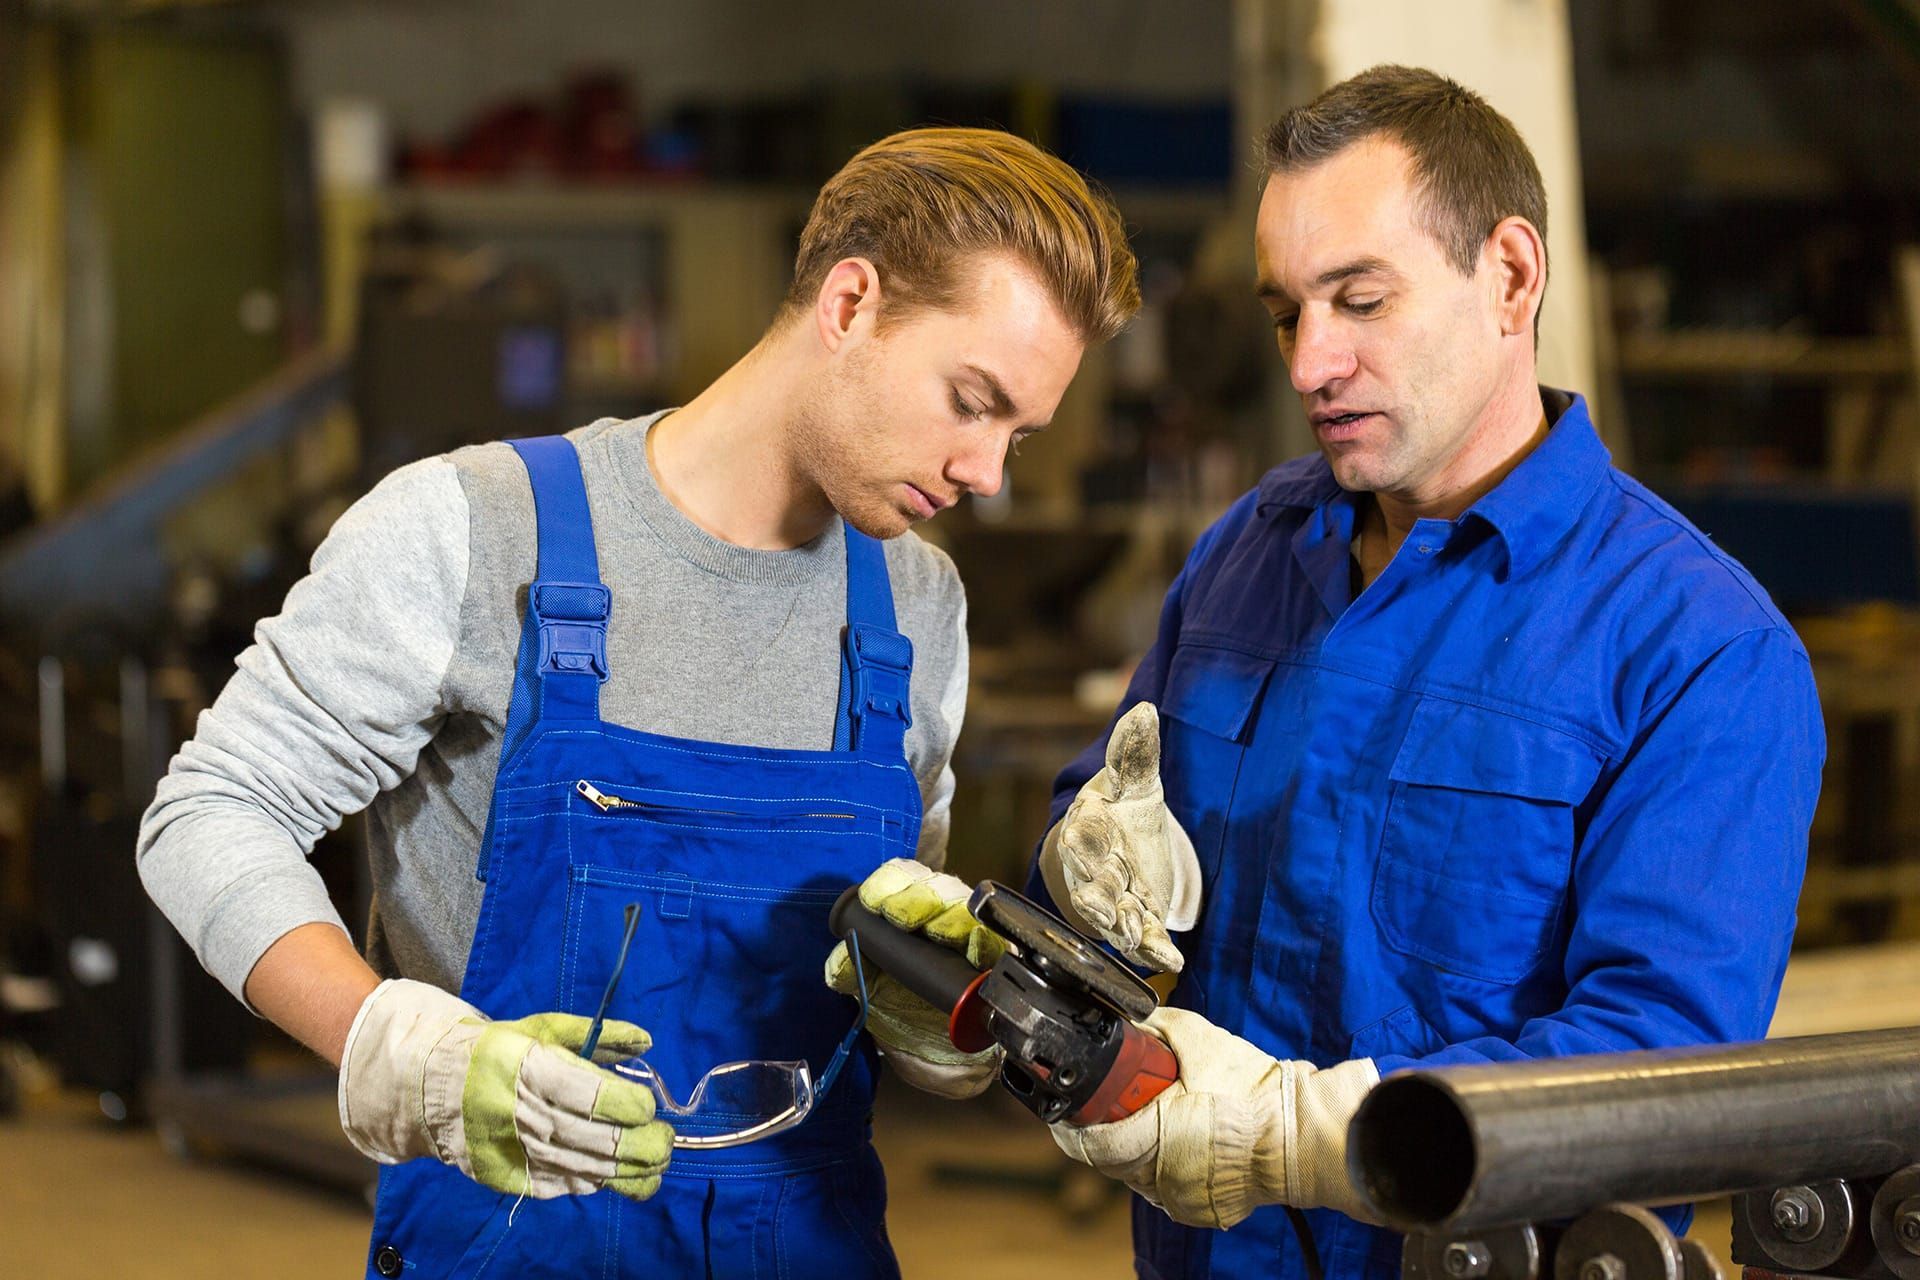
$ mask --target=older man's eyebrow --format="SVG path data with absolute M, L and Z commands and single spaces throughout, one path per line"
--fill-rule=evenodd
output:
M 1314 280 L 1314 287 L 1323 287 L 1362 275 L 1377 274 L 1397 277 L 1398 273 L 1386 260 L 1372 256 L 1364 256 L 1322 271 Z M 1294 298 L 1283 286 L 1274 281 L 1262 278 L 1256 284 L 1256 297 L 1263 302 L 1294 302 Z
M 1364 256 L 1324 271 L 1316 278 L 1315 285 L 1324 287 L 1353 277 L 1370 274 L 1397 275 L 1391 265 L 1378 257 Z
M 963 367 L 984 385 L 993 403 L 993 409 L 996 414 L 1003 417 L 1018 417 L 1020 412 L 1003 385 L 994 374 L 982 367 L 975 364 L 967 363 Z

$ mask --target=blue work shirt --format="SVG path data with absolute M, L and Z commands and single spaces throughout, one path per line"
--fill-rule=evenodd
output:
M 1205 898 L 1195 929 L 1174 936 L 1187 962 L 1172 999 L 1277 1056 L 1320 1064 L 1370 1056 L 1384 1075 L 1402 1068 L 1757 1039 L 1765 1035 L 1786 963 L 1825 747 L 1814 681 L 1804 646 L 1753 578 L 1666 503 L 1612 466 L 1581 399 L 1542 389 L 1552 427 L 1531 455 L 1456 520 L 1420 519 L 1378 578 L 1355 597 L 1350 552 L 1363 496 L 1342 490 L 1318 454 L 1276 467 L 1202 536 L 1167 596 L 1157 634 L 1119 710 L 1146 699 L 1160 706 L 1167 803 L 1194 841 Z M 1193 1231 L 1136 1202 L 1135 1231 L 1143 1277 L 1301 1274 L 1280 1210 L 1266 1207 L 1230 1233 Z M 1312 1215 L 1330 1276 L 1398 1274 L 1399 1238 L 1326 1211 Z M 1103 738 L 1057 777 L 1054 821 L 1103 762 Z

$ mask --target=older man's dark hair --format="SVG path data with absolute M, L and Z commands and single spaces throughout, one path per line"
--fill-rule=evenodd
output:
M 1513 215 L 1525 218 L 1546 239 L 1547 205 L 1544 185 L 1531 152 L 1512 123 L 1471 90 L 1430 70 L 1382 64 L 1332 86 L 1309 104 L 1288 110 L 1269 131 L 1264 149 L 1270 170 L 1283 173 L 1311 167 L 1362 141 L 1382 136 L 1400 144 L 1409 154 L 1423 224 L 1460 272 L 1471 275 L 1486 239 L 1500 222 Z

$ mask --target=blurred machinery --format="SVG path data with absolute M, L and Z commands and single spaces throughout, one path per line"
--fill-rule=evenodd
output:
M 380 474 L 417 457 L 485 439 L 558 430 L 565 351 L 561 296 L 551 280 L 421 242 L 385 246 L 367 280 L 360 348 L 353 362 L 325 349 L 303 356 L 96 483 L 67 514 L 0 545 L 0 618 L 15 652 L 41 653 L 25 705 L 39 707 L 38 724 L 9 724 L 14 750 L 40 778 L 22 855 L 29 867 L 0 970 L 41 981 L 56 1005 L 14 1022 L 68 1082 L 95 1090 L 111 1119 L 152 1118 L 177 1150 L 204 1144 L 248 1152 L 330 1181 L 362 1185 L 368 1170 L 331 1124 L 331 1075 L 305 1070 L 269 1079 L 249 1073 L 250 1053 L 265 1029 L 207 975 L 144 896 L 132 858 L 137 824 L 169 755 L 228 676 L 257 619 L 274 611 L 322 533 L 304 518 L 310 510 L 334 511 Z M 280 484 L 252 486 L 255 549 L 225 564 L 182 554 L 171 522 L 265 467 L 279 471 Z M 289 459 L 312 429 L 351 396 L 359 412 L 360 468 L 303 484 Z M 361 854 L 350 832 L 325 841 L 314 857 L 350 922 L 367 917 Z
M 0 612 L 13 652 L 39 652 L 27 705 L 37 707 L 30 770 L 40 781 L 28 800 L 26 901 L 4 963 L 16 976 L 42 980 L 56 999 L 18 1029 L 68 1083 L 94 1090 L 106 1117 L 170 1123 L 172 1099 L 204 1082 L 240 1080 L 262 1026 L 207 975 L 143 892 L 132 855 L 138 823 L 171 752 L 228 673 L 255 620 L 277 600 L 306 557 L 286 524 L 282 549 L 245 576 L 220 576 L 210 566 L 170 562 L 162 530 L 168 515 L 279 449 L 345 392 L 345 373 L 339 357 L 323 353 L 296 364 L 97 486 L 69 515 L 0 547 Z M 340 849 L 317 850 L 320 866 L 338 880 Z

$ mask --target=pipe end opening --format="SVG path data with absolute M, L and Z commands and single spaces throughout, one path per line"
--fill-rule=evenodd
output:
M 1444 1222 L 1462 1208 L 1471 1190 L 1476 1170 L 1476 1149 L 1471 1129 L 1451 1092 L 1418 1073 L 1392 1078 L 1375 1087 L 1357 1113 L 1350 1132 L 1349 1171 L 1355 1186 L 1389 1224 L 1404 1229 L 1429 1228 Z

